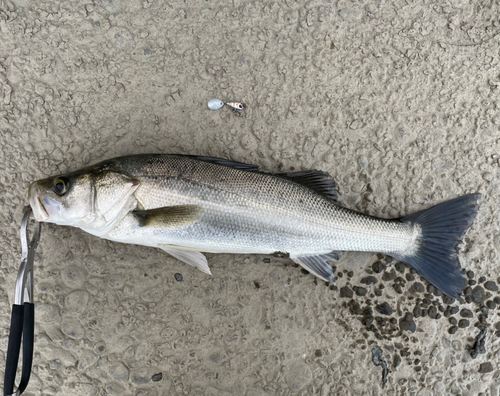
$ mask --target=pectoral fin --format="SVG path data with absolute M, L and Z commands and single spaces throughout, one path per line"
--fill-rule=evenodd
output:
M 179 247 L 171 245 L 158 245 L 158 247 L 179 260 L 184 262 L 198 269 L 207 274 L 211 275 L 211 271 L 210 271 L 206 257 L 201 253 L 197 251 L 183 250 L 182 247 Z
M 148 210 L 134 211 L 133 214 L 139 222 L 140 227 L 166 228 L 186 226 L 195 222 L 201 217 L 203 211 L 201 206 L 193 205 L 180 205 L 178 206 L 171 206 Z
M 335 279 L 332 267 L 326 261 L 339 261 L 339 253 L 333 251 L 332 253 L 320 255 L 310 256 L 301 256 L 291 257 L 293 261 L 300 265 L 309 272 L 321 279 L 327 282 L 334 282 Z

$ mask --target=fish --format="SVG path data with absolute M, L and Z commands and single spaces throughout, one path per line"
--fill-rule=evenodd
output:
M 378 218 L 346 208 L 339 200 L 338 186 L 328 173 L 316 170 L 281 173 L 264 172 L 258 166 L 224 159 L 200 156 L 165 154 L 144 154 L 113 158 L 82 169 L 33 182 L 29 187 L 29 202 L 37 221 L 76 227 L 96 236 L 113 241 L 160 248 L 172 256 L 211 275 L 205 253 L 262 254 L 283 253 L 313 275 L 327 282 L 334 282 L 334 273 L 330 263 L 343 251 L 377 252 L 391 256 L 407 264 L 434 286 L 450 297 L 457 299 L 465 286 L 465 280 L 456 249 L 478 213 L 479 193 L 464 195 L 410 215 L 391 219 Z

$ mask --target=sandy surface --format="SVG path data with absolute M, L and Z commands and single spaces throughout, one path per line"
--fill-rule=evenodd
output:
M 269 171 L 318 168 L 330 172 L 339 183 L 344 204 L 381 217 L 400 216 L 465 193 L 480 191 L 484 196 L 478 216 L 461 249 L 461 261 L 476 281 L 496 281 L 499 276 L 499 208 L 500 103 L 499 2 L 454 0 L 418 1 L 227 1 L 87 0 L 0 0 L 0 255 L 1 323 L 0 370 L 3 377 L 10 311 L 20 254 L 18 231 L 30 181 L 118 155 L 153 152 L 211 155 L 260 165 Z M 452 302 L 435 295 L 424 280 L 396 262 L 373 254 L 345 253 L 337 264 L 338 283 L 332 288 L 295 268 L 289 260 L 262 256 L 208 255 L 212 278 L 154 249 L 111 243 L 70 228 L 44 225 L 36 266 L 36 351 L 30 393 L 38 395 L 449 395 L 499 395 L 500 343 L 495 326 L 499 320 L 494 300 L 500 293 L 475 285 L 461 301 Z M 239 117 L 226 108 L 211 113 L 206 105 L 210 98 L 245 102 L 249 108 Z M 478 326 L 488 328 L 484 353 L 473 359 L 468 350 L 479 333 Z M 382 389 L 382 368 L 371 361 L 374 348 L 379 348 L 390 372 Z M 450 318 L 470 321 L 452 335 Z M 386 302 L 392 312 L 389 316 L 378 313 L 376 306 Z M 374 276 L 375 286 L 360 283 L 366 276 Z M 470 309 L 468 318 L 450 308 Z

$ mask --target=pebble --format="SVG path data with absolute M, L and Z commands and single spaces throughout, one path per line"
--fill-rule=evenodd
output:
M 156 373 L 158 374 L 154 374 L 151 379 L 152 379 L 153 382 L 157 382 L 163 379 L 163 374 L 161 373 Z
M 413 317 L 410 313 L 406 313 L 404 319 L 400 319 L 399 326 L 400 324 L 400 329 L 403 331 L 409 331 L 413 333 L 414 333 L 416 329 L 416 325 L 413 319 Z
M 433 306 L 429 308 L 428 313 L 429 317 L 433 318 L 431 319 L 436 319 L 436 317 L 438 313 L 437 308 L 434 306 Z
M 497 291 L 499 290 L 498 287 L 494 281 L 488 281 L 484 283 L 484 288 L 491 291 Z
M 482 303 L 484 294 L 484 289 L 480 286 L 476 286 L 472 291 L 472 300 L 473 302 L 478 304 Z
M 485 362 L 480 365 L 478 372 L 481 373 L 487 373 L 493 371 L 493 367 L 491 363 L 492 362 Z
M 401 262 L 397 262 L 399 263 L 396 263 L 395 267 L 398 272 L 403 273 L 404 273 L 406 266 Z
M 372 270 L 376 273 L 380 273 L 384 270 L 385 266 L 384 265 L 381 261 L 376 261 L 372 266 Z
M 416 283 L 413 283 L 409 290 L 412 293 L 421 293 L 425 291 L 423 284 L 419 282 L 414 282 Z
M 345 286 L 340 289 L 340 297 L 345 298 L 352 298 L 354 293 L 353 292 L 349 287 Z
M 460 311 L 460 316 L 470 318 L 474 317 L 473 316 L 472 312 L 468 309 L 465 308 Z
M 181 282 L 183 280 L 183 276 L 179 273 L 175 273 L 177 274 L 174 274 L 174 278 L 175 276 L 176 281 Z
M 396 277 L 396 273 L 394 269 L 392 269 L 389 271 L 384 272 L 383 277 L 382 275 L 382 280 L 385 281 L 390 281 L 395 279 Z
M 401 361 L 401 357 L 397 354 L 395 354 L 393 358 L 393 367 L 396 368 L 400 365 Z
M 363 284 L 368 285 L 376 284 L 379 281 L 374 277 L 372 276 L 368 276 L 363 278 L 359 281 Z
M 474 272 L 471 270 L 470 270 L 466 272 L 467 276 L 469 279 L 473 279 L 474 277 Z
M 391 315 L 393 311 L 392 310 L 388 303 L 385 302 L 376 306 L 376 310 L 381 314 L 386 315 Z
M 362 287 L 356 287 L 356 294 L 359 296 L 365 296 L 367 293 L 367 289 Z
M 449 318 L 449 323 L 453 325 L 457 325 L 457 319 L 452 317 L 453 318 Z
M 398 294 L 402 294 L 403 292 L 402 288 L 400 284 L 393 284 L 392 286 L 394 289 Z
M 458 328 L 459 327 L 453 326 L 448 329 L 449 334 L 455 334 L 457 332 Z
M 464 319 L 463 319 L 458 322 L 458 327 L 461 328 L 465 328 L 469 326 L 470 322 L 468 320 Z

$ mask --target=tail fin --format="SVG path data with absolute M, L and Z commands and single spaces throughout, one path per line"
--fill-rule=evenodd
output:
M 474 221 L 478 208 L 477 202 L 482 195 L 478 193 L 459 197 L 414 214 L 401 218 L 401 221 L 420 225 L 422 232 L 419 249 L 416 253 L 410 256 L 395 257 L 412 267 L 422 276 L 445 294 L 453 298 L 458 298 L 465 286 L 465 281 L 456 250 L 464 234 Z

